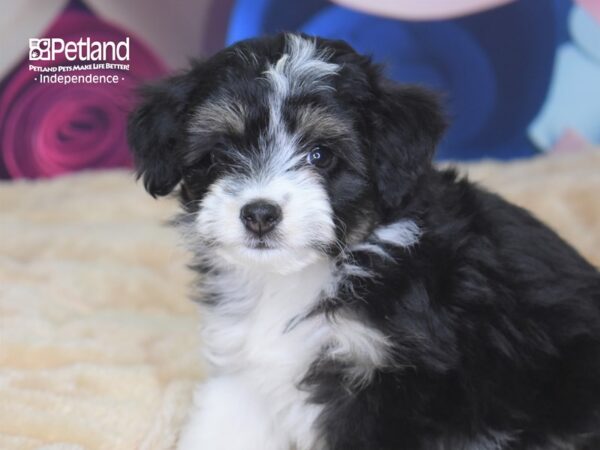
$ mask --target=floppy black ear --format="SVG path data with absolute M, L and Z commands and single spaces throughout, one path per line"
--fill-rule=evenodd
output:
M 143 182 L 146 189 L 153 197 L 167 195 L 172 191 L 181 179 L 181 170 L 180 166 L 185 138 L 184 117 L 193 86 L 192 78 L 188 73 L 169 78 L 157 84 L 148 86 L 141 90 L 142 101 L 139 107 L 130 115 L 128 125 L 128 141 L 134 156 L 138 179 L 143 177 Z
M 373 110 L 374 116 L 372 142 L 374 153 L 374 169 L 379 194 L 385 210 L 392 211 L 401 207 L 404 198 L 421 174 L 430 168 L 435 149 L 446 127 L 446 122 L 436 95 L 422 87 L 396 85 L 384 80 L 378 93 L 377 105 Z

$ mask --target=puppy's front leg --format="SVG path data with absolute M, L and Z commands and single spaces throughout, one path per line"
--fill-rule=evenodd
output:
M 186 425 L 179 439 L 178 450 L 289 450 L 281 431 L 277 429 L 265 412 L 262 399 L 253 393 L 251 389 L 240 380 L 229 376 L 210 379 L 198 387 L 195 393 L 192 409 Z

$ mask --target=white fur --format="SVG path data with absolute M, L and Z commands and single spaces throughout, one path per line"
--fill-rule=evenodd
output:
M 308 402 L 308 393 L 297 388 L 313 361 L 324 354 L 336 360 L 351 363 L 347 378 L 350 388 L 359 386 L 370 379 L 373 371 L 387 362 L 389 343 L 380 332 L 350 317 L 339 315 L 330 320 L 321 314 L 306 318 L 306 314 L 337 281 L 337 270 L 327 258 L 322 258 L 297 272 L 285 275 L 264 272 L 260 270 L 234 268 L 207 279 L 205 289 L 222 294 L 225 300 L 202 310 L 204 354 L 210 366 L 210 379 L 199 392 L 179 448 L 184 450 L 211 448 L 235 450 L 260 448 L 266 430 L 278 429 L 266 449 L 297 450 L 317 450 L 323 448 L 314 425 L 322 407 Z M 246 426 L 237 428 L 237 432 L 246 437 L 239 442 L 227 435 L 232 426 L 246 413 L 253 415 Z M 305 317 L 290 328 L 289 323 L 299 317 Z M 232 395 L 240 400 L 232 402 Z
M 321 252 L 317 248 L 335 241 L 335 235 L 331 207 L 326 193 L 314 174 L 309 170 L 305 169 L 269 175 L 260 175 L 256 178 L 240 180 L 226 177 L 216 182 L 205 196 L 197 220 L 196 231 L 206 239 L 215 243 L 217 255 L 231 265 L 257 266 L 269 272 L 291 273 L 315 261 Z M 282 211 L 282 219 L 277 228 L 277 247 L 272 249 L 250 249 L 248 233 L 239 217 L 241 208 L 246 204 L 258 199 L 268 200 L 278 204 Z
M 324 78 L 336 73 L 339 66 L 323 61 L 313 41 L 294 37 L 289 38 L 286 54 L 265 72 L 266 78 L 272 86 L 269 129 L 252 156 L 237 155 L 237 163 L 245 168 L 245 176 L 226 175 L 212 185 L 203 200 L 192 229 L 185 232 L 196 254 L 213 268 L 203 281 L 203 291 L 218 298 L 214 305 L 205 305 L 201 312 L 204 355 L 210 366 L 209 379 L 199 389 L 186 427 L 179 444 L 181 450 L 320 450 L 325 448 L 315 424 L 323 408 L 308 401 L 308 393 L 298 387 L 315 359 L 325 357 L 348 363 L 348 388 L 358 388 L 371 377 L 375 370 L 388 362 L 389 342 L 381 333 L 352 317 L 340 315 L 331 320 L 321 314 L 308 314 L 324 296 L 334 295 L 347 276 L 372 276 L 367 271 L 348 262 L 338 266 L 318 248 L 335 243 L 335 230 L 329 197 L 312 167 L 300 166 L 299 138 L 288 133 L 283 125 L 281 109 L 285 97 L 303 89 L 327 88 Z M 248 234 L 239 217 L 241 207 L 259 198 L 279 204 L 283 218 L 274 231 L 276 247 L 268 250 L 250 248 Z
M 392 259 L 391 255 L 387 252 L 379 245 L 375 243 L 360 243 L 352 246 L 351 249 L 353 251 L 367 252 L 372 253 L 382 258 L 391 260 Z
M 208 276 L 204 283 L 205 291 L 220 295 L 220 301 L 202 310 L 204 354 L 211 367 L 209 380 L 198 390 L 192 412 L 179 446 L 183 450 L 213 448 L 217 449 L 318 450 L 325 449 L 314 424 L 323 408 L 308 402 L 308 393 L 298 388 L 298 384 L 306 374 L 312 362 L 319 357 L 325 357 L 350 364 L 346 379 L 349 389 L 358 389 L 369 381 L 375 371 L 389 363 L 391 344 L 380 331 L 341 313 L 330 320 L 323 315 L 305 316 L 324 295 L 334 295 L 347 276 L 371 277 L 371 273 L 348 261 L 336 267 L 328 258 L 316 254 L 311 264 L 301 264 L 294 270 L 268 272 L 259 264 L 222 261 L 208 247 L 204 256 L 219 267 L 219 273 Z M 413 221 L 405 220 L 376 230 L 373 235 L 382 242 L 406 246 L 415 244 L 421 232 Z M 219 199 L 218 205 L 226 211 L 226 204 Z M 220 214 L 217 206 L 211 214 Z M 238 432 L 231 434 L 232 426 Z
M 374 233 L 375 237 L 382 242 L 402 247 L 409 247 L 415 245 L 421 236 L 422 232 L 416 223 L 411 220 L 405 219 L 376 229 Z
M 229 301 L 204 311 L 203 339 L 206 357 L 212 366 L 214 376 L 233 375 L 259 395 L 268 406 L 269 420 L 285 432 L 289 446 L 293 443 L 304 449 L 312 449 L 318 439 L 311 426 L 320 411 L 319 407 L 307 404 L 306 392 L 297 389 L 297 385 L 330 336 L 330 332 L 323 317 L 318 317 L 300 322 L 293 330 L 285 331 L 289 321 L 308 310 L 319 297 L 322 287 L 331 281 L 330 263 L 323 259 L 294 274 L 287 275 L 265 274 L 261 271 L 236 270 L 213 282 L 224 285 L 215 288 L 224 288 L 233 294 Z M 239 310 L 232 302 L 239 302 Z
M 281 99 L 294 94 L 309 90 L 313 92 L 323 89 L 331 89 L 330 85 L 323 82 L 327 77 L 336 75 L 340 68 L 338 65 L 326 61 L 326 55 L 319 53 L 316 47 L 316 42 L 312 39 L 305 39 L 295 35 L 287 35 L 286 40 L 286 52 L 274 65 L 269 67 L 265 73 L 267 79 L 272 85 L 276 97 Z
M 334 317 L 331 325 L 334 344 L 328 351 L 327 355 L 332 358 L 348 362 L 352 364 L 347 374 L 346 379 L 350 386 L 359 388 L 370 381 L 376 369 L 383 367 L 388 362 L 390 343 L 381 332 L 358 321 L 346 318 Z
M 291 320 L 305 314 L 321 296 L 321 291 L 334 281 L 334 270 L 331 262 L 324 258 L 289 276 L 244 269 L 235 269 L 207 280 L 206 288 L 223 294 L 227 300 L 202 310 L 204 351 L 211 368 L 209 381 L 198 391 L 193 411 L 180 443 L 180 449 L 226 448 L 230 450 L 271 449 L 289 450 L 293 446 L 299 449 L 320 449 L 319 436 L 314 428 L 314 423 L 321 411 L 321 407 L 307 402 L 307 393 L 297 388 L 312 362 L 327 348 L 332 358 L 357 362 L 357 366 L 379 364 L 384 360 L 383 349 L 374 349 L 385 341 L 377 332 L 347 318 L 341 318 L 331 322 L 321 315 L 299 321 L 293 328 L 287 329 Z M 252 417 L 242 426 L 235 426 L 247 413 Z M 264 444 L 264 436 L 271 433 L 272 437 L 268 445 Z M 231 428 L 236 430 L 236 436 L 231 436 Z
M 196 389 L 193 402 L 193 412 L 186 427 L 179 440 L 178 447 L 182 449 L 213 450 L 233 450 L 237 449 L 252 450 L 278 450 L 286 448 L 286 441 L 280 430 L 269 418 L 267 412 L 268 406 L 263 399 L 256 395 L 251 387 L 243 384 L 243 380 L 233 377 L 225 377 L 211 378 Z
M 272 86 L 270 97 L 270 120 L 267 135 L 263 136 L 256 151 L 249 156 L 239 153 L 236 163 L 245 167 L 251 175 L 242 179 L 235 177 L 223 178 L 213 185 L 203 200 L 197 220 L 197 232 L 214 243 L 218 249 L 218 255 L 230 264 L 259 265 L 265 270 L 283 273 L 290 273 L 312 263 L 319 254 L 318 247 L 330 244 L 335 240 L 334 227 L 329 199 L 316 173 L 309 167 L 295 168 L 304 158 L 299 150 L 299 136 L 290 135 L 283 124 L 281 109 L 285 98 L 301 89 L 309 87 L 315 89 L 326 76 L 336 73 L 338 66 L 323 61 L 317 52 L 314 41 L 291 36 L 287 40 L 287 53 L 273 66 L 266 71 L 266 76 Z M 244 205 L 258 199 L 271 201 L 281 206 L 283 218 L 276 231 L 279 239 L 277 248 L 257 250 L 250 248 L 246 231 L 239 218 L 239 212 Z
M 423 232 L 415 222 L 409 219 L 404 219 L 385 226 L 376 228 L 370 237 L 369 242 L 361 242 L 350 246 L 350 249 L 355 252 L 366 252 L 371 253 L 385 259 L 392 260 L 391 255 L 385 250 L 381 244 L 386 244 L 399 247 L 409 248 L 417 244 Z

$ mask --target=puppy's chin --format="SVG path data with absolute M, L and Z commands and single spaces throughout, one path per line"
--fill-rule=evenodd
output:
M 259 248 L 243 245 L 235 246 L 223 246 L 219 248 L 216 253 L 226 264 L 251 271 L 257 271 L 265 273 L 273 273 L 285 275 L 297 272 L 314 263 L 327 257 L 322 251 L 310 247 L 296 248 L 270 247 L 272 248 Z

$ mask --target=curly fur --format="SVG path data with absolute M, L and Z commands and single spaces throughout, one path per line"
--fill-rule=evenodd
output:
M 449 171 L 435 169 L 430 162 L 446 124 L 434 95 L 418 87 L 397 85 L 385 79 L 375 65 L 342 42 L 289 34 L 240 42 L 188 71 L 147 89 L 142 103 L 130 120 L 130 139 L 140 176 L 151 195 L 166 195 L 177 187 L 184 212 L 177 221 L 196 257 L 193 267 L 199 272 L 198 301 L 202 309 L 205 356 L 211 365 L 211 377 L 199 388 L 194 409 L 179 444 L 181 449 L 366 450 L 528 450 L 590 449 L 600 448 L 600 274 L 552 231 L 526 212 Z M 241 206 L 257 199 L 278 203 L 283 213 L 281 224 L 264 240 L 249 235 L 239 219 Z M 313 147 L 328 148 L 336 163 L 324 170 L 307 164 L 307 156 Z

